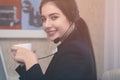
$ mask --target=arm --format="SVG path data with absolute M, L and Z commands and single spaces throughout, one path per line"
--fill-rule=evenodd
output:
M 20 76 L 20 78 L 18 79 L 23 80 L 39 80 L 43 74 L 42 75 L 42 71 L 38 63 L 38 61 L 35 53 L 33 53 L 33 51 L 28 50 L 24 48 L 18 47 L 14 47 L 11 49 L 15 50 L 15 55 L 14 53 L 13 57 L 16 62 L 24 63 L 24 66 L 22 66 L 20 65 L 16 70 Z

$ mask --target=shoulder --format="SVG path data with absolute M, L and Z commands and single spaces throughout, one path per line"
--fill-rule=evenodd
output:
M 79 31 L 75 29 L 68 37 L 67 39 L 58 46 L 58 49 L 67 49 L 71 50 L 75 49 L 79 49 L 85 46 L 86 46 L 86 45 L 82 37 L 81 36 Z
M 58 47 L 58 51 L 66 53 L 75 53 L 73 54 L 77 53 L 80 53 L 81 54 L 87 51 L 89 52 L 88 49 L 89 51 L 89 47 L 84 43 L 85 42 L 78 38 L 74 38 L 70 40 L 66 40 L 66 42 L 65 42 L 61 45 Z

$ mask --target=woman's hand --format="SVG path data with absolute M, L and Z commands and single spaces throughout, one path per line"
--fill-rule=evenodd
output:
M 12 55 L 14 60 L 19 63 L 24 63 L 26 66 L 26 70 L 27 70 L 33 66 L 33 65 L 38 63 L 37 58 L 34 52 L 24 48 L 20 47 L 12 47 L 11 50 L 13 53 Z

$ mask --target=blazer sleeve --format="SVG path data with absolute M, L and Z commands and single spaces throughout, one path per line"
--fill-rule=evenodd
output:
M 37 64 L 33 65 L 28 71 L 26 71 L 25 66 L 19 66 L 16 68 L 16 72 L 20 75 L 19 79 L 22 80 L 41 80 L 41 79 L 43 75 L 42 71 L 39 64 Z

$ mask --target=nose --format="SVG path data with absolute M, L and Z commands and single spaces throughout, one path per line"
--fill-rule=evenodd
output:
M 45 28 L 47 28 L 51 27 L 51 23 L 49 19 L 47 19 L 43 24 L 44 29 Z

